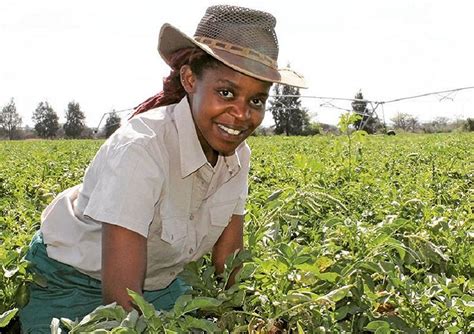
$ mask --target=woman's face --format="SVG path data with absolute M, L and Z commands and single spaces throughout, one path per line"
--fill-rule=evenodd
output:
M 264 117 L 266 102 L 271 84 L 240 73 L 224 65 L 220 65 L 204 70 L 199 78 L 194 74 L 189 66 L 184 66 L 181 71 L 183 84 L 187 92 L 195 125 L 200 143 L 209 162 L 216 163 L 218 153 L 225 155 L 232 155 L 240 144 L 260 125 Z

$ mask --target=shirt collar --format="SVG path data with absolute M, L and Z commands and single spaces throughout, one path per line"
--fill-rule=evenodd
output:
M 189 175 L 207 163 L 207 161 L 198 138 L 191 112 L 186 96 L 174 107 L 174 114 L 178 135 L 180 152 L 181 170 L 181 175 L 183 178 Z
M 188 176 L 200 168 L 208 162 L 198 138 L 187 97 L 186 96 L 174 107 L 174 116 L 177 128 L 180 152 L 181 170 L 181 176 L 184 178 Z M 219 159 L 223 159 L 224 164 L 229 174 L 229 179 L 236 175 L 239 171 L 241 167 L 239 158 L 237 152 L 244 143 L 242 143 L 233 155 L 224 157 L 219 155 Z

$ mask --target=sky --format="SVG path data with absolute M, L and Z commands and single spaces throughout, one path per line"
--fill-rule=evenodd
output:
M 352 98 L 360 89 L 367 100 L 384 101 L 431 92 L 474 86 L 474 44 L 472 36 L 474 29 L 474 1 L 464 0 L 397 0 L 267 1 L 252 0 L 216 1 L 178 0 L 172 1 L 150 0 L 125 1 L 119 0 L 0 0 L 0 107 L 6 105 L 13 97 L 24 124 L 32 125 L 31 115 L 40 101 L 48 101 L 63 121 L 68 102 L 73 101 L 79 102 L 88 126 L 96 127 L 104 113 L 131 108 L 160 91 L 162 79 L 170 72 L 156 50 L 159 29 L 164 22 L 170 23 L 191 36 L 206 8 L 214 4 L 232 4 L 268 11 L 278 19 L 276 29 L 280 46 L 279 66 L 284 67 L 289 63 L 292 68 L 305 76 L 309 88 L 300 91 L 303 96 Z M 440 95 L 384 105 L 376 110 L 388 121 L 398 112 L 410 113 L 424 122 L 438 116 L 452 119 L 474 117 L 474 90 L 464 90 L 445 98 Z M 343 109 L 350 109 L 350 102 L 309 98 L 302 98 L 303 104 L 317 121 L 335 125 Z M 266 115 L 264 126 L 272 123 L 271 115 Z

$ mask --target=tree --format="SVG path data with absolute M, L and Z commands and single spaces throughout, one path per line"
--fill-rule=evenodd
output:
M 107 139 L 109 137 L 120 127 L 121 123 L 121 119 L 118 115 L 115 111 L 115 110 L 110 113 L 109 113 L 105 126 L 105 133 Z
M 468 131 L 474 131 L 474 118 L 467 118 L 465 123 L 464 128 Z
M 15 103 L 13 97 L 8 104 L 2 108 L 0 115 L 0 128 L 5 131 L 8 136 L 10 140 L 14 139 L 18 128 L 21 124 L 22 120 L 20 116 L 17 112 Z
M 455 124 L 450 122 L 449 118 L 440 116 L 442 117 L 436 117 L 432 120 L 424 123 L 420 125 L 422 129 L 425 133 L 433 133 L 450 132 L 455 128 Z
M 66 137 L 73 138 L 78 138 L 81 134 L 85 127 L 85 117 L 84 113 L 80 109 L 80 104 L 74 101 L 68 102 L 68 108 L 66 111 L 66 122 L 63 126 L 65 133 Z
M 419 122 L 417 118 L 409 114 L 405 113 L 400 113 L 399 111 L 391 120 L 393 123 L 395 128 L 401 129 L 405 131 L 416 131 L 419 125 Z
M 57 132 L 59 128 L 58 117 L 48 102 L 40 102 L 37 107 L 33 114 L 32 120 L 35 124 L 34 126 L 35 130 L 40 137 L 45 138 L 51 138 L 55 137 Z
M 274 98 L 270 102 L 269 110 L 272 114 L 275 122 L 275 134 L 297 135 L 303 135 L 310 125 L 310 121 L 307 109 L 302 107 L 299 88 L 285 85 L 275 84 L 273 91 Z
M 352 109 L 353 112 L 361 116 L 359 119 L 354 122 L 354 127 L 358 130 L 365 130 L 367 133 L 372 134 L 376 133 L 378 130 L 382 128 L 382 125 L 378 118 L 373 116 L 367 107 L 368 102 L 365 99 L 360 89 L 354 97 L 356 100 L 351 103 Z

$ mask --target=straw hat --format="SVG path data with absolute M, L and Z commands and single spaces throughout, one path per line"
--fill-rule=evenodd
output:
M 198 25 L 193 38 L 188 36 L 173 26 L 167 23 L 162 26 L 159 37 L 158 50 L 163 59 L 169 64 L 171 56 L 177 50 L 190 47 L 198 47 L 221 62 L 235 70 L 261 80 L 303 88 L 307 88 L 303 77 L 290 69 L 278 69 L 277 59 L 279 50 L 277 37 L 274 30 L 276 23 L 275 17 L 266 12 L 240 7 L 224 5 L 210 6 Z

